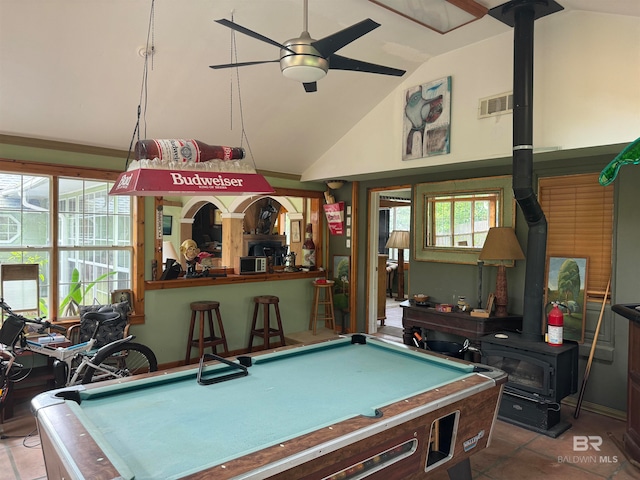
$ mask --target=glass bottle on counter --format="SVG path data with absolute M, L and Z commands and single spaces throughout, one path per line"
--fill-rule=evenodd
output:
M 312 228 L 312 224 L 308 223 L 306 227 L 305 240 L 302 247 L 302 251 L 303 255 L 302 264 L 303 268 L 307 268 L 310 270 L 315 270 L 316 266 L 316 258 L 315 245 L 312 238 L 313 234 Z
M 135 146 L 135 158 L 136 160 L 157 158 L 162 161 L 185 162 L 204 162 L 217 159 L 222 160 L 239 160 L 245 158 L 245 150 L 240 147 L 234 147 L 211 145 L 205 143 L 198 140 L 190 139 L 148 139 L 138 141 Z

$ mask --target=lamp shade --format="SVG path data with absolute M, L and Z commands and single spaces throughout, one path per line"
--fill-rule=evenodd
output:
M 410 245 L 409 238 L 409 231 L 401 230 L 393 230 L 384 248 L 408 249 Z
M 482 250 L 478 258 L 481 260 L 494 260 L 498 261 L 515 260 L 521 260 L 525 258 L 516 236 L 513 228 L 509 227 L 492 227 L 489 231 Z
M 180 258 L 175 249 L 171 241 L 163 241 L 163 248 L 162 252 L 163 256 L 163 263 L 166 264 L 167 259 L 172 259 L 179 262 Z

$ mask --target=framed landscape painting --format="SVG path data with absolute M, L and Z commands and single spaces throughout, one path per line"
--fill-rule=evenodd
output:
M 350 256 L 342 255 L 333 255 L 333 270 L 332 274 L 334 282 L 335 282 L 333 295 L 334 299 L 334 307 L 339 310 L 347 311 L 349 307 L 349 298 L 350 262 Z
M 586 311 L 586 288 L 588 259 L 572 257 L 549 257 L 547 263 L 547 271 L 544 331 L 546 333 L 546 322 L 548 314 L 552 307 L 551 302 L 557 302 L 564 315 L 563 338 L 567 340 L 573 340 L 583 344 L 584 338 Z

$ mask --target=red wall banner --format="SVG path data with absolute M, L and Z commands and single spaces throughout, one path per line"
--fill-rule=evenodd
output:
M 330 232 L 333 235 L 344 235 L 344 202 L 338 202 L 331 204 L 327 204 L 323 205 Z

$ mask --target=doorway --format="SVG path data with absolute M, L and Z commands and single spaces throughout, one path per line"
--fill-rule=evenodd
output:
M 398 255 L 397 249 L 386 249 L 385 245 L 392 231 L 396 229 L 401 230 L 411 230 L 412 207 L 411 202 L 412 191 L 410 186 L 404 185 L 369 190 L 369 197 L 368 264 L 368 305 L 367 332 L 372 333 L 379 332 L 389 336 L 402 338 L 401 316 L 402 312 L 400 305 L 401 301 L 397 300 L 397 274 L 393 266 L 397 265 Z M 405 284 L 404 294 L 405 298 L 409 289 L 408 280 Z M 405 250 L 405 265 L 410 258 L 409 252 Z M 390 276 L 387 272 L 387 264 L 392 271 Z M 383 256 L 388 255 L 388 261 Z M 389 287 L 392 293 L 390 298 Z

